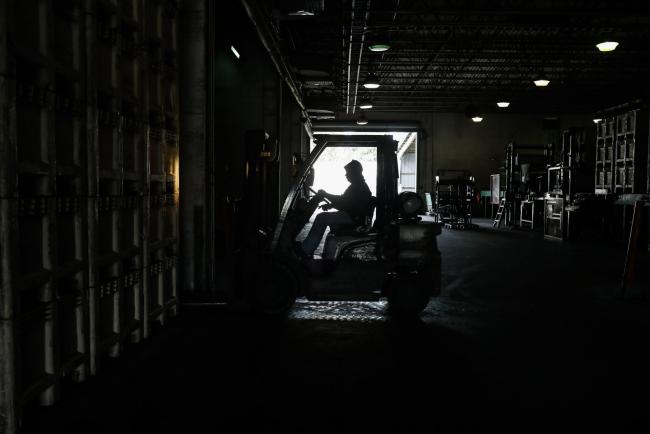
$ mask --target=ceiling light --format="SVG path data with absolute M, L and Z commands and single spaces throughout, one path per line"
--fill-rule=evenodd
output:
M 366 98 L 362 98 L 360 104 L 359 103 L 359 108 L 365 110 L 372 109 L 373 107 L 372 101 L 369 98 L 365 97 Z
M 535 86 L 540 87 L 547 87 L 550 82 L 549 80 L 545 79 L 535 79 L 534 82 Z
M 597 44 L 596 45 L 599 51 L 604 52 L 610 52 L 615 50 L 619 44 L 618 42 L 613 41 L 609 40 L 611 41 L 607 41 L 601 42 Z
M 389 50 L 391 46 L 387 43 L 373 43 L 368 46 L 368 50 L 375 52 L 384 52 Z
M 356 122 L 358 126 L 359 125 L 364 125 L 368 124 L 368 120 L 365 118 L 366 117 L 362 115 L 358 117 Z
M 303 83 L 305 87 L 323 87 L 334 86 L 334 85 L 333 81 L 325 79 L 304 79 Z
M 473 118 L 472 116 L 472 121 L 476 123 L 478 123 L 482 122 L 483 118 L 479 116 L 474 116 Z
M 231 48 L 231 51 L 236 57 L 238 59 L 240 58 L 240 54 L 238 52 L 235 48 L 235 47 L 231 45 L 230 50 Z
M 594 117 L 593 122 L 597 124 L 597 123 L 602 121 L 602 119 L 600 118 L 595 118 Z
M 390 42 L 390 38 L 388 32 L 383 30 L 375 31 L 369 33 L 367 40 L 368 42 L 368 49 L 373 52 L 385 52 L 391 48 Z
M 320 13 L 324 12 L 325 4 L 325 0 L 294 0 L 290 2 L 279 2 L 282 3 L 289 3 L 288 9 L 284 9 L 287 11 L 287 15 L 291 16 L 300 17 L 311 17 Z
M 380 87 L 379 81 L 377 77 L 374 73 L 369 73 L 363 82 L 363 86 L 368 89 L 375 89 Z
M 510 102 L 502 101 L 504 102 L 497 102 L 497 106 L 501 108 L 505 108 L 509 106 L 510 104 Z
M 299 10 L 292 12 L 288 13 L 288 15 L 293 16 L 313 16 L 315 15 L 314 12 L 305 10 Z

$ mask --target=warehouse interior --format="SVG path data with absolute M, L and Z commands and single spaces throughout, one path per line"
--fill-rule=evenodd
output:
M 444 433 L 581 431 L 648 432 L 648 372 L 650 211 L 650 4 L 631 2 L 528 0 L 0 0 L 0 434 L 193 432 L 326 433 L 339 432 Z M 369 190 L 361 201 L 340 199 L 361 185 Z

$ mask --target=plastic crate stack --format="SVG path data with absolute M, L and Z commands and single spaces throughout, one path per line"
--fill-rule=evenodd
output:
M 59 398 L 62 381 L 80 381 L 99 371 L 102 355 L 119 356 L 126 342 L 137 342 L 149 335 L 152 321 L 162 322 L 176 311 L 178 302 L 176 281 L 178 177 L 177 2 L 133 0 L 15 0 L 0 2 L 0 310 L 0 433 L 14 433 L 18 429 L 22 408 L 35 402 L 50 406 Z

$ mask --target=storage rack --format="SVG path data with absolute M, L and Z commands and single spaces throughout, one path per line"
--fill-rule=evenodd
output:
M 548 168 L 554 160 L 554 144 L 548 144 L 543 145 L 511 143 L 506 146 L 505 175 L 505 220 L 507 225 L 513 225 L 519 217 L 517 211 L 521 211 L 518 205 L 522 200 L 528 200 L 531 195 L 540 196 L 546 188 L 545 181 Z M 525 166 L 528 173 L 523 177 Z
M 548 239 L 564 240 L 565 236 L 565 199 L 562 197 L 555 197 L 548 194 L 544 199 L 544 237 Z
M 616 155 L 614 176 L 616 193 L 623 194 L 646 193 L 646 175 L 648 132 L 648 111 L 644 109 L 635 109 L 616 116 Z
M 177 311 L 178 156 L 177 27 L 178 2 L 171 0 L 7 0 L 0 3 L 0 290 L 0 433 L 16 433 L 24 406 L 36 401 L 48 406 L 58 400 L 63 380 L 81 381 L 98 371 L 101 355 L 118 356 L 126 342 L 137 342 L 149 335 L 152 321 L 162 322 Z
M 606 194 L 614 192 L 614 153 L 615 131 L 616 122 L 614 117 L 608 117 L 598 122 L 596 126 L 597 131 L 596 136 L 596 159 L 595 182 L 596 192 L 601 192 Z
M 648 182 L 646 177 L 648 148 L 648 129 L 649 117 L 647 108 L 623 109 L 614 109 L 607 110 L 610 113 L 614 113 L 597 123 L 596 162 L 596 171 L 595 188 L 597 193 L 626 194 L 638 194 L 645 193 L 648 188 Z
M 477 227 L 472 222 L 472 218 L 475 187 L 474 179 L 471 175 L 469 171 L 461 170 L 439 170 L 435 180 L 434 216 L 436 221 L 442 223 L 447 227 L 455 229 L 464 229 Z

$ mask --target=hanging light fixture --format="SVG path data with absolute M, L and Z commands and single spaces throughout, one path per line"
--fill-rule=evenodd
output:
M 510 102 L 504 101 L 500 102 L 497 102 L 497 106 L 501 108 L 507 108 L 510 104 Z
M 610 52 L 615 50 L 619 44 L 618 42 L 612 41 L 605 41 L 600 43 L 599 43 L 595 46 L 602 52 Z
M 380 87 L 380 85 L 378 77 L 373 73 L 369 73 L 364 80 L 362 86 L 368 89 L 376 89 Z
M 536 87 L 545 87 L 549 85 L 550 81 L 550 80 L 547 79 L 542 77 L 539 77 L 533 81 Z
M 368 46 L 369 50 L 375 52 L 384 52 L 389 50 L 390 48 L 390 44 L 386 43 L 373 43 Z
M 617 48 L 619 44 L 614 37 L 612 33 L 605 33 L 600 38 L 601 42 L 597 43 L 596 46 L 600 52 L 609 52 L 613 51 Z
M 313 16 L 315 15 L 314 12 L 306 10 L 295 10 L 297 11 L 289 12 L 288 15 L 291 16 Z
M 389 34 L 385 31 L 380 31 L 369 35 L 368 40 L 368 49 L 373 52 L 383 52 L 387 51 L 391 48 Z
M 288 10 L 287 15 L 295 17 L 311 17 L 321 13 L 324 11 L 325 4 L 325 0 L 302 0 L 298 1 L 288 2 L 294 6 Z
M 364 115 L 360 115 L 357 119 L 356 121 L 357 125 L 364 125 L 368 124 L 368 121 Z
M 478 115 L 476 115 L 471 118 L 473 122 L 478 123 L 482 122 L 483 121 L 483 117 L 482 117 Z
M 366 110 L 371 109 L 373 108 L 373 104 L 370 98 L 366 97 L 363 97 L 360 102 L 359 107 L 361 109 Z
M 602 118 L 595 118 L 594 117 L 593 122 L 596 124 L 602 121 Z

